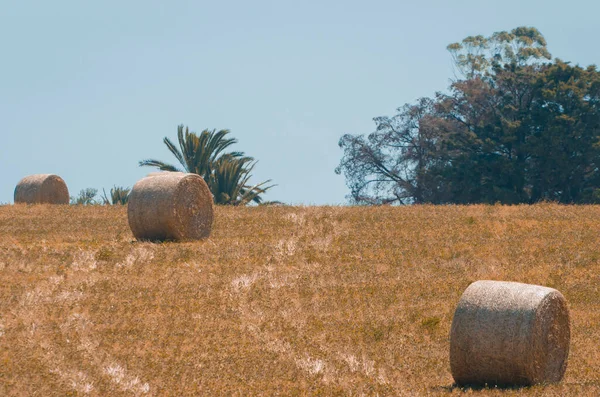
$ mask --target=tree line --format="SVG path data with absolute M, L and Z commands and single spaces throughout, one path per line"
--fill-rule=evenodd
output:
M 368 135 L 344 135 L 338 142 L 344 153 L 336 172 L 345 176 L 352 202 L 359 204 L 396 204 L 429 203 L 439 204 L 500 203 L 508 204 L 531 203 L 548 200 L 563 203 L 600 203 L 600 73 L 594 65 L 584 68 L 558 59 L 552 60 L 543 35 L 534 27 L 519 27 L 511 31 L 498 32 L 488 37 L 474 35 L 447 47 L 451 54 L 456 75 L 446 93 L 438 92 L 431 98 L 423 98 L 399 108 L 394 116 L 375 117 L 376 130 Z

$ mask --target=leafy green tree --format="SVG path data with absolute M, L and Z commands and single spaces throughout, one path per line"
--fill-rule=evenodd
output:
M 435 101 L 427 98 L 423 98 L 415 104 L 398 108 L 398 114 L 392 117 L 375 117 L 376 131 L 367 136 L 346 134 L 340 140 L 339 145 L 344 151 L 344 155 L 335 172 L 339 174 L 344 173 L 351 192 L 350 197 L 353 202 L 360 204 L 389 204 L 394 203 L 403 204 L 427 202 L 427 180 L 430 176 L 428 170 L 435 164 L 440 132 L 434 116 L 435 108 Z
M 531 171 L 530 190 L 531 201 L 546 200 L 554 200 L 562 202 L 595 202 L 600 184 L 600 81 L 600 74 L 593 65 L 585 69 L 558 60 L 540 73 L 535 82 L 537 94 L 530 114 L 535 127 L 528 137 L 530 161 L 528 165 Z
M 126 205 L 128 202 L 129 194 L 131 189 L 129 188 L 119 187 L 116 186 L 110 189 L 110 198 L 103 188 L 103 194 L 102 199 L 104 205 Z
M 406 203 L 531 203 L 543 200 L 551 200 L 566 203 L 596 202 L 600 196 L 600 75 L 595 66 L 583 68 L 559 60 L 543 63 L 539 60 L 550 58 L 543 36 L 534 28 L 517 28 L 510 32 L 497 32 L 489 38 L 476 36 L 448 46 L 465 78 L 453 81 L 447 94 L 437 93 L 435 97 L 422 99 L 415 104 L 402 106 L 394 117 L 375 117 L 376 131 L 367 136 L 345 134 L 339 142 L 345 154 L 336 172 L 345 174 L 353 202 L 365 204 Z
M 481 35 L 467 37 L 460 42 L 450 44 L 446 47 L 452 56 L 455 66 L 462 75 L 468 79 L 478 76 L 483 77 L 494 73 L 495 68 L 510 64 L 521 66 L 551 59 L 551 55 L 547 49 L 547 43 L 542 34 L 535 27 L 518 27 L 509 32 L 505 31 L 495 33 L 487 38 Z
M 443 166 L 437 169 L 442 180 L 440 192 L 448 198 L 441 201 L 464 203 L 481 202 L 526 203 L 548 200 L 570 203 L 586 202 L 599 184 L 598 166 L 600 153 L 596 144 L 600 136 L 600 110 L 598 106 L 600 74 L 592 67 L 585 69 L 556 60 L 553 64 L 517 66 L 513 64 L 497 69 L 491 79 L 474 89 L 475 80 L 453 83 L 451 95 L 439 96 L 438 116 L 443 123 L 445 134 L 440 140 L 447 150 L 443 152 Z
M 265 186 L 270 180 L 254 185 L 249 185 L 249 180 L 256 161 L 251 157 L 245 156 L 243 152 L 236 151 L 224 153 L 226 149 L 238 141 L 234 138 L 229 138 L 230 130 L 203 130 L 199 135 L 180 125 L 178 129 L 178 147 L 166 136 L 163 141 L 169 150 L 177 160 L 181 168 L 159 160 L 151 159 L 140 161 L 139 165 L 155 167 L 164 171 L 169 171 L 195 173 L 203 177 L 211 190 L 215 204 L 238 205 L 245 205 L 251 202 L 260 203 L 262 199 L 261 195 L 273 186 Z

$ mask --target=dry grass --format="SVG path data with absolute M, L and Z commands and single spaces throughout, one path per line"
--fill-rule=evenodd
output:
M 244 395 L 463 395 L 517 395 L 596 396 L 600 394 L 600 252 L 600 206 L 575 207 L 550 205 L 507 207 L 502 206 L 374 208 L 304 207 L 217 208 L 212 236 L 204 242 L 155 244 L 134 242 L 127 224 L 126 207 L 28 206 L 0 206 L 0 395 Z M 572 339 L 569 363 L 563 383 L 512 390 L 464 390 L 451 387 L 448 335 L 454 309 L 464 289 L 476 279 L 510 280 L 553 287 L 565 294 L 572 314 Z

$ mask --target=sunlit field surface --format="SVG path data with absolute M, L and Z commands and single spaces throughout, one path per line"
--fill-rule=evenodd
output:
M 544 205 L 530 206 L 420 206 L 396 208 L 296 207 L 217 208 L 212 238 L 200 242 L 155 244 L 135 241 L 128 226 L 125 207 L 24 206 L 0 206 L 0 396 L 133 395 L 164 396 L 201 395 L 440 395 L 475 395 L 600 396 L 600 207 Z M 509 280 L 555 287 L 563 293 L 570 305 L 572 326 L 571 352 L 565 378 L 561 384 L 509 390 L 454 388 L 449 366 L 449 331 L 455 306 L 466 286 L 478 279 Z

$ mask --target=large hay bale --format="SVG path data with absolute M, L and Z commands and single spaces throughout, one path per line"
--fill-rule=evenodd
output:
M 450 335 L 450 361 L 452 375 L 458 385 L 494 385 L 517 386 L 559 382 L 562 378 L 566 369 L 570 340 L 570 330 L 569 313 L 566 301 L 560 292 L 551 288 L 512 282 L 504 282 L 483 280 L 472 283 L 463 293 L 455 312 Z
M 133 187 L 129 195 L 128 208 L 128 215 L 129 225 L 135 237 L 140 240 L 194 240 L 209 237 L 213 221 L 213 201 L 211 192 L 202 177 L 196 174 L 190 174 L 175 172 L 164 172 L 142 178 Z
M 64 180 L 59 176 L 51 174 L 35 174 L 23 178 L 17 185 L 14 192 L 14 203 L 41 204 L 69 204 L 69 194 L 67 186 Z

